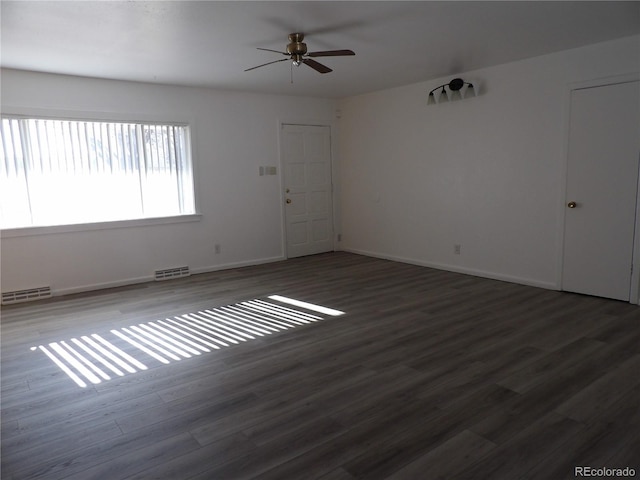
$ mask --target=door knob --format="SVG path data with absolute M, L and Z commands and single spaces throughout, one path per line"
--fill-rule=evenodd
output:
M 577 204 L 575 201 L 572 201 L 567 204 L 568 209 L 569 208 L 576 208 Z
M 292 201 L 289 197 L 288 199 L 287 197 L 286 202 L 288 204 L 292 203 Z

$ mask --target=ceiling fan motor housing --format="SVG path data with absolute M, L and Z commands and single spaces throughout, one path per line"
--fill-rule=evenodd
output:
M 306 43 L 303 43 L 304 35 L 301 33 L 293 33 L 288 35 L 289 43 L 286 48 L 287 53 L 291 55 L 305 55 L 307 52 L 307 47 Z

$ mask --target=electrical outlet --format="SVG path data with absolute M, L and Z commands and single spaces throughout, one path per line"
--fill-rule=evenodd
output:
M 221 252 L 221 245 L 219 244 L 215 244 L 214 247 L 214 253 L 216 254 L 220 254 Z
M 459 255 L 461 254 L 461 245 L 459 244 L 454 244 L 454 254 Z

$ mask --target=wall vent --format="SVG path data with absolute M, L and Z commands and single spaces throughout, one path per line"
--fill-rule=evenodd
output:
M 32 301 L 45 298 L 50 298 L 52 295 L 50 286 L 8 292 L 3 292 L 1 302 L 3 305 L 8 304 L 18 303 Z
M 189 276 L 190 274 L 189 267 L 187 266 L 180 267 L 160 270 L 155 271 L 155 280 L 158 281 L 181 277 Z

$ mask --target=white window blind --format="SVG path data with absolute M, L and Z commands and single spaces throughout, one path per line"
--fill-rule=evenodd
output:
M 11 228 L 88 223 L 194 214 L 195 210 L 192 164 L 190 155 L 188 126 L 133 123 L 58 120 L 27 118 L 2 118 L 0 133 L 0 228 Z

